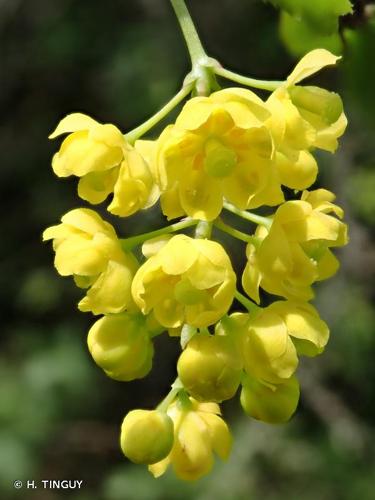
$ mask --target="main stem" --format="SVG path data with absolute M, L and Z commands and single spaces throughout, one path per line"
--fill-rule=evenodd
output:
M 196 29 L 189 12 L 187 8 L 184 0 L 170 0 L 176 15 L 182 31 L 190 56 L 193 67 L 198 64 L 198 61 L 206 56 L 205 52 L 199 37 Z

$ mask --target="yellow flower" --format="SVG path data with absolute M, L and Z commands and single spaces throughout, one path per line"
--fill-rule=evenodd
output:
M 247 250 L 248 263 L 245 268 L 242 280 L 244 288 L 249 296 L 259 303 L 259 286 L 270 293 L 288 298 L 294 298 L 302 300 L 309 300 L 314 296 L 311 286 L 315 281 L 326 279 L 336 272 L 339 264 L 329 248 L 347 244 L 347 229 L 346 225 L 328 213 L 332 212 L 341 218 L 343 214 L 342 209 L 332 203 L 335 197 L 330 191 L 319 189 L 311 192 L 305 191 L 300 200 L 286 202 L 276 210 L 270 230 L 260 227 L 256 231 L 256 240 L 248 245 Z
M 94 323 L 89 332 L 87 340 L 89 350 L 96 364 L 102 368 L 108 376 L 116 380 L 123 381 L 128 381 L 144 377 L 151 369 L 154 349 L 150 337 L 150 333 L 146 324 L 146 319 L 141 314 L 126 312 L 122 314 L 116 314 L 103 317 Z
M 161 203 L 163 211 L 169 219 L 186 214 L 194 218 L 213 220 L 219 215 L 223 204 L 223 197 L 242 209 L 258 207 L 262 205 L 277 205 L 284 200 L 272 157 L 273 153 L 273 143 L 265 122 L 271 116 L 262 100 L 249 90 L 233 88 L 215 92 L 208 97 L 196 97 L 188 101 L 176 121 L 175 125 L 168 126 L 159 138 L 156 156 L 156 167 L 161 193 Z
M 163 460 L 149 467 L 150 472 L 156 477 L 162 476 L 171 463 L 178 478 L 185 480 L 195 480 L 210 472 L 214 462 L 213 451 L 223 460 L 228 458 L 230 452 L 232 439 L 227 424 L 219 417 L 220 411 L 219 406 L 214 403 L 199 403 L 191 398 L 183 405 L 178 401 L 168 407 L 168 414 L 174 422 L 174 444 L 170 454 Z
M 234 296 L 236 277 L 231 265 L 230 259 L 221 245 L 213 241 L 198 239 L 193 239 L 184 235 L 175 235 L 170 240 L 165 240 L 165 244 L 140 267 L 135 276 L 132 285 L 132 294 L 135 302 L 144 314 L 153 311 L 156 319 L 160 324 L 168 328 L 178 328 L 184 323 L 199 327 L 207 326 L 216 322 L 229 308 Z
M 328 340 L 329 332 L 327 325 L 320 318 L 315 308 L 308 303 L 292 301 L 278 301 L 252 315 L 237 313 L 230 316 L 229 320 L 232 324 L 232 329 L 237 327 L 245 371 L 251 376 L 258 380 L 276 384 L 283 383 L 292 376 L 298 365 L 297 353 L 305 355 L 314 356 L 322 352 Z
M 297 407 L 300 393 L 299 384 L 297 378 L 293 376 L 281 384 L 273 384 L 262 381 L 248 375 L 242 380 L 241 402 L 241 406 L 248 415 L 256 419 L 267 423 L 276 424 L 285 423 L 291 418 Z
M 113 192 L 113 199 L 108 209 L 111 213 L 121 216 L 129 216 L 141 209 L 147 208 L 157 201 L 158 195 L 151 173 L 146 162 L 142 156 L 141 148 L 133 148 L 126 142 L 124 137 L 118 128 L 111 124 L 101 124 L 81 113 L 73 113 L 61 120 L 56 129 L 49 137 L 54 138 L 61 134 L 70 133 L 63 142 L 59 151 L 53 156 L 52 166 L 55 173 L 60 177 L 66 177 L 72 175 L 79 177 L 78 192 L 79 196 L 93 204 L 98 204 L 105 200 L 109 194 Z
M 53 247 L 56 253 L 55 258 L 55 267 L 61 276 L 74 276 L 76 283 L 79 287 L 86 288 L 90 287 L 86 295 L 80 302 L 78 306 L 81 311 L 91 311 L 95 314 L 108 314 L 121 312 L 130 306 L 134 307 L 130 293 L 131 281 L 138 266 L 137 262 L 132 254 L 123 252 L 120 243 L 112 226 L 106 222 L 93 210 L 80 208 L 72 210 L 63 216 L 61 224 L 47 228 L 43 234 L 43 241 L 53 239 Z
M 172 419 L 166 413 L 156 410 L 133 410 L 128 413 L 124 419 L 121 428 L 121 433 L 120 442 L 123 453 L 133 462 L 139 464 L 154 464 L 165 458 L 170 452 L 172 448 L 174 439 L 174 428 Z
M 287 79 L 285 84 L 276 89 L 266 102 L 267 107 L 271 113 L 271 117 L 266 122 L 270 130 L 277 149 L 276 160 L 281 183 L 290 188 L 300 190 L 308 188 L 315 180 L 318 169 L 314 159 L 308 150 L 312 148 L 318 148 L 334 152 L 338 145 L 337 139 L 344 133 L 347 123 L 341 99 L 338 94 L 313 86 L 300 86 L 296 84 L 328 65 L 335 64 L 338 58 L 326 50 L 322 49 L 315 49 L 302 58 Z
M 234 341 L 229 336 L 219 335 L 211 335 L 199 333 L 192 338 L 178 360 L 177 369 L 179 377 L 185 389 L 196 399 L 203 401 L 209 401 L 220 402 L 233 397 L 239 386 L 242 373 L 242 360 L 240 355 L 237 351 Z

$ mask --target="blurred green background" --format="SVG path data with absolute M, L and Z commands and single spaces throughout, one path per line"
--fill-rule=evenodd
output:
M 0 376 L 0 499 L 51 500 L 67 497 L 79 500 L 303 500 L 373 500 L 375 496 L 375 313 L 374 309 L 375 121 L 375 20 L 371 17 L 373 2 L 357 1 L 355 15 L 342 21 L 344 59 L 338 69 L 330 69 L 314 78 L 314 83 L 342 93 L 350 123 L 337 155 L 318 154 L 321 173 L 319 183 L 336 192 L 350 226 L 350 245 L 340 252 L 342 268 L 336 278 L 318 287 L 316 303 L 331 328 L 332 338 L 323 356 L 302 362 L 299 372 L 303 392 L 297 414 L 287 426 L 264 426 L 241 415 L 238 400 L 223 405 L 223 412 L 234 430 L 234 450 L 228 463 L 218 463 L 210 476 L 192 484 L 181 484 L 171 473 L 155 481 L 142 466 L 131 466 L 119 452 L 118 433 L 123 416 L 132 407 L 152 407 L 163 397 L 175 375 L 175 362 L 179 349 L 177 338 L 157 337 L 154 370 L 145 380 L 125 384 L 109 380 L 94 364 L 86 349 L 86 334 L 93 317 L 78 312 L 76 304 L 80 294 L 71 280 L 56 276 L 50 245 L 41 244 L 42 229 L 57 222 L 65 211 L 83 204 L 75 194 L 76 180 L 57 180 L 50 167 L 50 158 L 59 145 L 46 139 L 63 115 L 73 111 L 85 112 L 103 122 L 113 122 L 125 131 L 142 122 L 176 92 L 189 68 L 186 50 L 168 0 L 110 0 L 104 3 L 87 0 L 4 0 L 0 2 L 0 102 L 1 200 L 2 204 L 0 282 L 1 325 Z M 282 21 L 280 38 L 278 10 L 258 0 L 190 0 L 189 5 L 208 52 L 231 70 L 261 78 L 280 79 L 287 75 L 296 60 Z M 81 491 L 12 488 L 15 479 L 83 479 Z M 127 235 L 163 225 L 158 207 L 150 213 L 128 219 L 111 219 L 120 233 Z M 243 247 L 226 238 L 238 266 L 243 264 Z M 297 37 L 303 48 L 320 44 L 310 34 Z

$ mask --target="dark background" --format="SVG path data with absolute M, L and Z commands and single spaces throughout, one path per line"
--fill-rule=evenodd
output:
M 321 176 L 318 183 L 336 192 L 350 226 L 351 245 L 339 252 L 343 267 L 335 278 L 319 287 L 316 302 L 333 335 L 324 356 L 302 362 L 299 371 L 303 395 L 296 415 L 287 426 L 267 426 L 243 417 L 237 400 L 223 405 L 223 410 L 234 431 L 234 449 L 228 464 L 218 463 L 211 475 L 193 484 L 183 484 L 170 473 L 155 481 L 142 466 L 131 466 L 118 450 L 119 425 L 129 408 L 154 406 L 163 397 L 175 375 L 178 339 L 157 338 L 154 370 L 145 380 L 124 384 L 108 379 L 94 364 L 86 349 L 86 335 L 93 318 L 76 310 L 79 293 L 70 279 L 61 279 L 54 270 L 51 247 L 40 242 L 43 228 L 56 223 L 67 210 L 84 204 L 76 195 L 76 180 L 59 180 L 53 175 L 49 161 L 59 142 L 46 139 L 63 115 L 75 111 L 84 112 L 103 122 L 113 122 L 126 131 L 144 121 L 176 92 L 189 68 L 187 53 L 169 2 L 162 0 L 110 0 L 104 3 L 87 0 L 3 0 L 0 5 L 0 115 L 1 241 L 0 284 L 1 323 L 0 350 L 0 499 L 55 500 L 66 496 L 78 500 L 208 500 L 212 499 L 235 500 L 371 500 L 375 498 L 375 362 L 374 301 L 375 127 L 374 67 L 375 37 L 374 20 L 360 19 L 342 26 L 345 36 L 344 60 L 337 69 L 330 69 L 313 79 L 314 83 L 342 93 L 350 125 L 336 155 L 318 154 Z M 193 0 L 188 3 L 208 53 L 230 69 L 259 78 L 283 79 L 297 60 L 287 52 L 279 36 L 277 10 L 256 0 Z M 13 489 L 15 479 L 80 479 L 85 483 L 80 491 Z M 149 214 L 126 219 L 113 219 L 120 234 L 127 235 L 163 225 L 158 207 Z M 226 238 L 237 263 L 241 264 L 244 247 Z

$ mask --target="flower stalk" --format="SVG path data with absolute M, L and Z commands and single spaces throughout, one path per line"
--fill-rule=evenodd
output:
M 120 240 L 122 245 L 122 247 L 125 251 L 129 251 L 136 246 L 141 244 L 146 241 L 153 238 L 167 234 L 179 231 L 198 224 L 199 221 L 190 218 L 186 218 L 181 221 L 162 228 L 156 230 Z
M 189 95 L 193 89 L 195 83 L 191 82 L 184 85 L 178 93 L 164 106 L 157 112 L 147 120 L 143 123 L 126 134 L 125 133 L 125 138 L 128 143 L 132 144 L 146 133 L 151 129 L 171 112 L 183 99 Z

